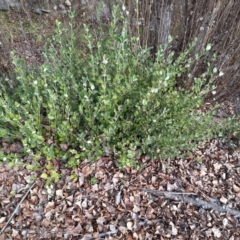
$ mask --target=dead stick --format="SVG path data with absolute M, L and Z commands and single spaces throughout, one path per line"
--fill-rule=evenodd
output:
M 196 193 L 190 192 L 173 192 L 167 191 L 157 190 L 142 188 L 139 189 L 150 193 L 155 194 L 158 196 L 167 194 L 171 194 L 184 195 L 197 195 Z
M 232 209 L 226 206 L 222 206 L 216 203 L 209 202 L 202 200 L 198 198 L 194 198 L 188 197 L 183 196 L 183 193 L 179 192 L 175 192 L 161 191 L 149 189 L 140 189 L 142 190 L 151 193 L 152 195 L 159 196 L 164 196 L 167 198 L 174 200 L 176 200 L 188 203 L 198 207 L 202 207 L 204 209 L 211 209 L 220 212 L 225 212 L 230 214 L 237 218 L 240 218 L 240 211 Z M 192 193 L 186 193 L 189 194 L 194 194 Z
M 33 182 L 31 186 L 30 186 L 28 190 L 22 198 L 21 200 L 17 205 L 15 209 L 11 215 L 7 222 L 0 232 L 0 237 L 4 231 L 12 219 L 16 213 L 18 209 L 21 204 L 25 199 L 32 188 L 35 186 L 36 182 Z

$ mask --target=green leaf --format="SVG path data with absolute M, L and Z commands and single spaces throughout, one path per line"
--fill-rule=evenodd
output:
M 225 74 L 221 71 L 220 70 L 219 75 L 220 77 L 224 75 Z
M 144 99 L 143 98 L 142 103 L 144 106 L 147 105 L 147 101 L 148 100 Z
M 206 47 L 206 51 L 212 50 L 211 49 L 212 45 L 210 44 L 209 43 Z
M 56 118 L 52 115 L 48 115 L 48 119 L 50 120 L 54 120 Z
M 213 70 L 213 73 L 217 73 L 218 70 L 216 66 Z
M 172 36 L 170 34 L 168 37 L 168 41 L 170 44 L 173 40 Z
M 41 176 L 41 178 L 46 179 L 48 178 L 48 175 L 46 173 L 42 173 Z

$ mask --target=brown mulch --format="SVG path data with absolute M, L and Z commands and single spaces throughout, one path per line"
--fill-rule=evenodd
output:
M 240 239 L 239 219 L 240 203 L 240 151 L 231 149 L 229 144 L 219 140 L 213 140 L 208 142 L 203 146 L 192 152 L 192 156 L 181 159 L 170 160 L 163 162 L 143 159 L 139 160 L 139 164 L 144 164 L 143 169 L 138 171 L 130 168 L 121 170 L 116 167 L 115 161 L 108 157 L 100 159 L 95 163 L 83 162 L 76 170 L 69 170 L 60 162 L 56 161 L 55 164 L 61 174 L 61 179 L 56 185 L 46 188 L 44 179 L 39 176 L 38 172 L 33 172 L 22 167 L 16 167 L 0 166 L 0 229 L 4 229 L 0 236 L 0 240 L 15 239 L 125 239 L 232 239 Z

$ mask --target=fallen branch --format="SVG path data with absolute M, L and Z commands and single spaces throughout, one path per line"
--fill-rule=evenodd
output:
M 2 235 L 6 228 L 9 224 L 12 219 L 18 210 L 18 209 L 21 204 L 25 199 L 32 188 L 35 186 L 36 182 L 33 182 L 31 186 L 30 186 L 28 190 L 22 198 L 21 200 L 17 205 L 15 209 L 11 215 L 7 222 L 0 232 L 0 236 Z
M 175 192 L 161 191 L 148 189 L 142 188 L 141 190 L 149 193 L 156 196 L 164 196 L 169 199 L 174 200 L 176 200 L 188 203 L 198 207 L 200 207 L 207 210 L 210 209 L 214 210 L 218 212 L 224 213 L 225 212 L 237 218 L 240 218 L 240 211 L 232 209 L 226 206 L 222 206 L 216 203 L 212 202 L 208 202 L 200 199 L 196 197 L 196 198 L 184 196 L 185 195 L 198 195 L 194 193 Z

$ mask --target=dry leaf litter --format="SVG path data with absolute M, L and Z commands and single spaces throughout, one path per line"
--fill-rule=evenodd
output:
M 239 219 L 240 215 L 240 151 L 230 149 L 229 144 L 219 140 L 212 140 L 192 152 L 192 156 L 179 159 L 170 159 L 164 162 L 147 160 L 143 157 L 139 160 L 139 164 L 143 164 L 143 169 L 139 171 L 131 168 L 121 170 L 116 167 L 115 162 L 109 157 L 101 158 L 95 163 L 84 162 L 74 170 L 67 169 L 60 160 L 52 162 L 61 174 L 61 178 L 57 185 L 46 187 L 44 180 L 39 177 L 41 172 L 34 172 L 27 170 L 22 166 L 16 166 L 12 168 L 5 166 L 0 166 L 0 229 L 5 229 L 1 233 L 0 240 L 15 239 L 111 239 L 162 239 L 224 239 L 229 240 L 240 239 Z M 20 146 L 16 144 L 7 146 L 10 151 L 16 150 Z M 90 180 L 94 178 L 96 185 Z

